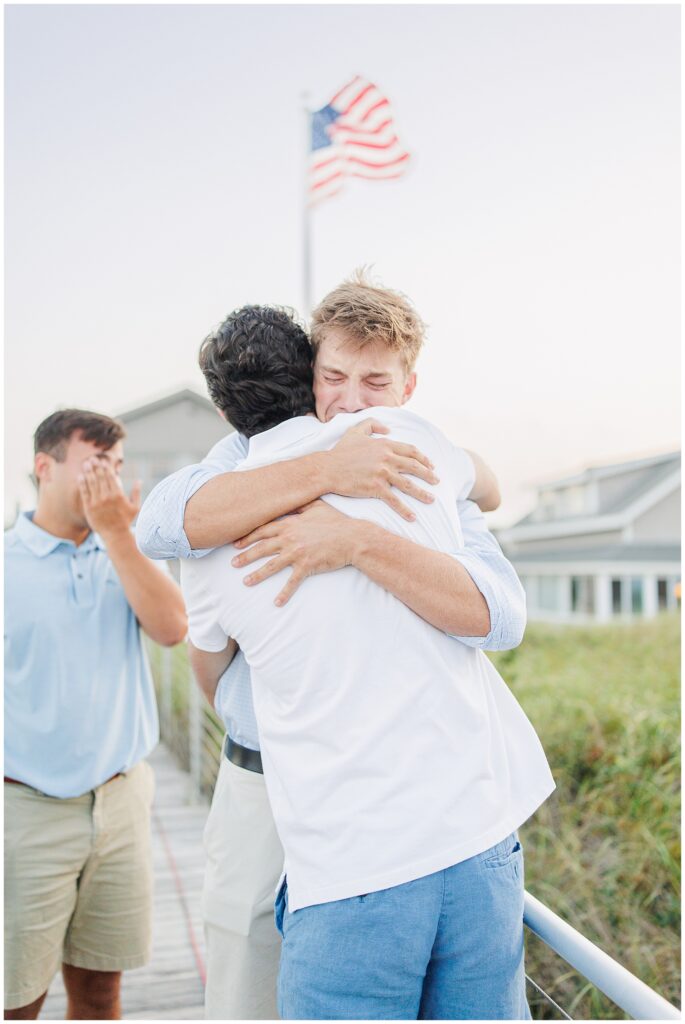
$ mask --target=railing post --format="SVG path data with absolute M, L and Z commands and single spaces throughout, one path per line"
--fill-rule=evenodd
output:
M 201 696 L 191 670 L 188 675 L 189 695 L 189 741 L 190 763 L 191 799 L 194 803 L 199 801 L 201 794 L 201 762 L 202 740 L 202 721 L 203 713 L 201 703 Z

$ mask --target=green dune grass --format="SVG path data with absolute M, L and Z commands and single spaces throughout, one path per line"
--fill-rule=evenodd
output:
M 526 885 L 529 891 L 670 1001 L 679 1003 L 680 855 L 680 729 L 679 706 L 680 618 L 667 614 L 654 621 L 603 627 L 565 627 L 530 625 L 522 645 L 515 651 L 492 655 L 492 659 L 531 719 L 542 741 L 558 786 L 555 793 L 521 831 L 526 863 Z M 527 972 L 575 1018 L 624 1018 L 622 1013 L 544 947 L 534 936 L 527 936 Z M 558 1016 L 541 1002 L 532 999 L 534 1017 Z

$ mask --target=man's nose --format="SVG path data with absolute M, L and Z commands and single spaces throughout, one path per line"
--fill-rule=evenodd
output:
M 353 413 L 361 411 L 369 406 L 364 400 L 361 393 L 361 388 L 357 385 L 350 383 L 339 397 L 338 406 L 340 412 Z

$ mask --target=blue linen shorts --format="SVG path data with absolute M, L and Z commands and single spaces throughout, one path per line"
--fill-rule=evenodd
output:
M 397 886 L 364 895 L 289 911 L 287 904 L 287 879 L 282 885 L 275 904 L 276 925 L 283 937 L 278 987 L 279 1013 L 283 1019 L 358 1019 L 507 1020 L 531 1019 L 525 992 L 523 925 L 523 854 L 516 832 L 484 852 L 449 868 Z

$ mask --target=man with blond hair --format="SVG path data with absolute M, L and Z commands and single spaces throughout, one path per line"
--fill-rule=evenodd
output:
M 269 562 L 252 574 L 254 584 L 290 565 L 292 574 L 279 598 L 285 603 L 305 576 L 334 569 L 340 556 L 338 525 L 317 498 L 329 492 L 355 497 L 378 497 L 408 522 L 415 516 L 403 496 L 430 504 L 431 494 L 418 483 L 432 484 L 435 478 L 428 459 L 414 446 L 374 435 L 369 420 L 348 430 L 332 449 L 237 473 L 230 472 L 247 453 L 244 438 L 234 434 L 216 446 L 202 465 L 186 469 L 159 485 L 142 510 L 138 528 L 139 542 L 147 553 L 157 557 L 197 555 L 248 534 L 244 544 L 257 542 L 245 561 L 269 554 Z M 224 951 L 215 968 L 216 987 L 208 986 L 208 1016 L 267 1018 L 274 1015 L 273 980 L 279 947 L 268 917 L 282 856 L 270 817 L 260 772 L 259 742 L 245 664 L 239 654 L 216 690 L 216 705 L 227 725 L 228 740 L 206 833 L 208 868 L 204 905 L 211 976 L 213 947 Z M 454 637 L 453 643 L 494 649 L 515 646 L 521 638 L 525 616 L 521 587 L 472 502 L 460 502 L 453 512 L 461 519 L 464 543 L 447 556 L 369 522 L 356 551 L 354 565 L 428 623 Z M 317 416 L 322 420 L 380 405 L 400 407 L 411 397 L 417 380 L 413 366 L 423 338 L 423 324 L 405 298 L 357 279 L 332 292 L 313 313 L 312 339 L 315 350 L 313 381 Z M 206 362 L 203 368 L 216 405 L 221 379 L 241 379 L 245 388 L 256 387 L 246 354 L 230 360 L 230 345 L 215 371 Z M 237 326 L 229 317 L 218 333 L 230 328 L 233 341 L 248 338 L 255 325 L 246 316 Z M 274 350 L 284 343 L 282 328 L 270 325 Z M 306 505 L 300 515 L 278 518 Z

